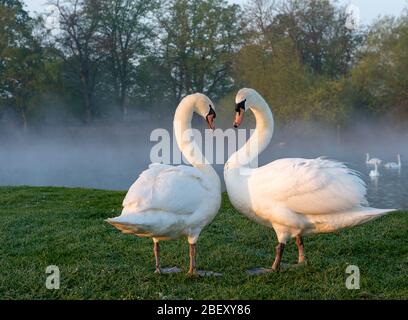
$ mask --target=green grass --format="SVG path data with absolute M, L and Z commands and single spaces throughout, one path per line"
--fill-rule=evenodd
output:
M 224 193 L 221 211 L 212 224 L 203 231 L 198 243 L 197 266 L 202 269 L 223 272 L 223 278 L 188 278 L 184 275 L 188 267 L 188 246 L 185 240 L 162 242 L 161 253 L 163 266 L 179 266 L 184 270 L 181 274 L 157 276 L 154 272 L 154 260 L 151 240 L 123 234 L 103 221 L 107 218 L 118 215 L 121 209 L 121 203 L 125 193 L 108 191 L 58 188 L 0 188 L 0 262 L 0 299 L 408 299 L 408 251 L 407 240 L 408 214 L 404 212 L 395 213 L 360 227 L 332 234 L 311 236 L 305 239 L 306 255 L 309 264 L 302 268 L 255 277 L 248 276 L 245 271 L 250 268 L 271 265 L 276 239 L 274 232 L 249 220 L 234 210 Z M 345 286 L 346 267 L 351 264 L 359 266 L 361 274 L 361 290 L 347 290 Z M 58 265 L 61 272 L 61 290 L 47 290 L 45 286 L 46 275 L 45 268 L 49 265 Z M 292 241 L 285 252 L 284 260 L 290 262 L 296 261 L 296 247 Z

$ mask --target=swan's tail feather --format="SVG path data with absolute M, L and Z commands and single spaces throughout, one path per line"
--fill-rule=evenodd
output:
M 363 224 L 370 221 L 374 220 L 391 213 L 394 212 L 399 211 L 396 209 L 383 209 L 369 208 L 364 208 L 365 210 L 366 211 L 362 211 L 361 214 L 362 219 L 360 223 L 357 224 Z
M 120 217 L 106 219 L 105 221 L 113 226 L 119 230 L 123 233 L 128 234 L 137 234 L 138 236 L 145 237 L 149 237 L 153 236 L 149 232 L 145 231 L 146 226 L 141 225 L 143 224 L 138 224 L 130 223 L 125 220 L 123 216 L 118 216 Z
M 374 220 L 379 218 L 390 213 L 398 211 L 397 209 L 379 209 L 366 207 L 362 207 L 348 212 L 341 212 L 337 213 L 337 217 L 330 215 L 319 216 L 319 217 L 311 221 L 314 225 L 316 227 L 315 232 L 324 233 L 329 233 L 338 230 L 358 226 Z

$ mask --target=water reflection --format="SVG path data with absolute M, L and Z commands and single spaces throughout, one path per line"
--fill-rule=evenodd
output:
M 367 183 L 367 197 L 371 205 L 384 208 L 395 208 L 399 209 L 408 207 L 408 187 L 406 170 L 403 168 L 395 170 L 385 169 L 384 166 L 379 167 L 380 175 L 379 177 L 369 178 L 371 177 L 365 179 Z M 365 172 L 362 165 L 359 169 L 358 165 L 355 169 L 367 174 L 370 169 L 365 168 Z

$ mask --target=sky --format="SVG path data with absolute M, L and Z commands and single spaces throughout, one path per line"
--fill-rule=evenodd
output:
M 398 16 L 402 11 L 404 7 L 408 7 L 408 0 L 339 0 L 339 4 L 346 5 L 353 4 L 359 8 L 361 21 L 364 24 L 368 24 L 375 20 L 378 16 L 383 15 L 394 15 Z M 28 10 L 32 12 L 35 11 L 40 12 L 44 11 L 46 0 L 24 0 L 27 5 Z M 229 0 L 230 3 L 244 4 L 246 0 Z

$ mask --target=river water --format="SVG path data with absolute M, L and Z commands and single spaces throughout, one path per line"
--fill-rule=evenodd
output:
M 17 135 L 0 139 L 0 186 L 54 186 L 77 187 L 118 190 L 127 190 L 142 170 L 146 168 L 150 162 L 150 150 L 156 142 L 150 142 L 150 132 L 156 127 L 139 124 L 117 127 L 74 128 L 33 133 L 29 135 Z M 316 140 L 316 134 L 313 138 L 297 133 L 296 135 L 278 134 L 266 151 L 260 156 L 259 163 L 261 165 L 280 158 L 293 157 L 313 158 L 323 156 L 345 162 L 351 168 L 360 172 L 367 185 L 368 199 L 371 207 L 408 209 L 408 136 L 400 134 L 389 134 L 373 138 L 368 133 L 350 134 L 345 137 L 327 136 L 323 132 Z M 396 152 L 401 153 L 403 163 L 400 171 L 390 171 L 380 166 L 380 177 L 375 180 L 370 179 L 369 174 L 370 169 L 365 164 L 366 151 L 386 162 L 391 161 L 396 162 Z M 217 172 L 222 176 L 223 165 L 216 165 Z

